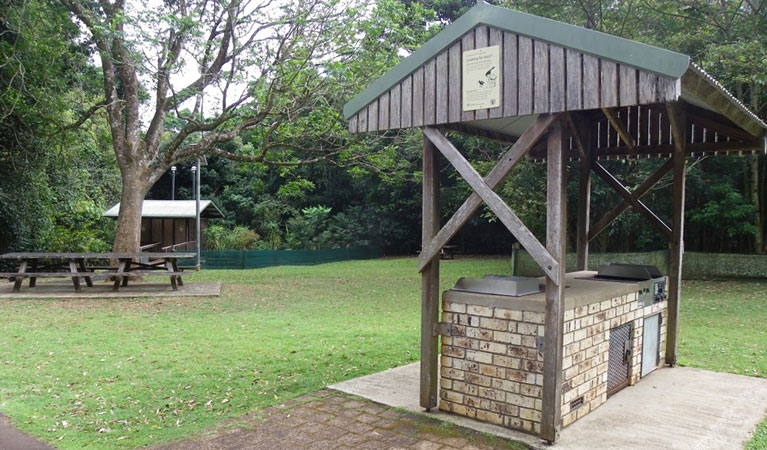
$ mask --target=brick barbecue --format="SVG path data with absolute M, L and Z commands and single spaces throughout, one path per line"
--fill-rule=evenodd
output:
M 444 292 L 442 300 L 440 403 L 441 410 L 532 433 L 539 433 L 541 424 L 543 375 L 544 293 L 537 293 L 518 297 L 449 290 Z M 609 395 L 626 386 L 635 384 L 664 360 L 667 301 L 643 302 L 640 296 L 642 282 L 597 280 L 595 272 L 574 272 L 566 276 L 562 404 L 562 427 L 568 426 L 605 402 Z M 658 335 L 644 341 L 645 322 L 654 324 L 651 332 Z M 654 348 L 644 351 L 645 359 L 643 363 L 643 342 L 650 342 Z

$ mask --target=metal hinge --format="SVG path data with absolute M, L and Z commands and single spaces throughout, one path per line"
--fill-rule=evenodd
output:
M 433 330 L 433 336 L 452 336 L 451 328 L 451 324 L 443 322 L 438 322 L 440 323 L 435 324 Z

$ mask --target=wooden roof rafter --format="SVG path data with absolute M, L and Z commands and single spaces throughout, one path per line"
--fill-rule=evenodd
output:
M 569 113 L 579 118 L 579 127 L 590 127 L 597 137 L 591 147 L 594 157 L 599 160 L 661 158 L 670 156 L 674 150 L 673 134 L 667 111 L 663 104 L 633 106 L 621 108 L 601 108 L 601 116 L 590 112 Z M 689 129 L 686 134 L 687 138 L 686 153 L 691 156 L 742 154 L 764 151 L 764 141 L 751 135 L 720 115 L 680 100 L 679 107 L 688 117 L 686 125 Z M 568 153 L 569 161 L 577 161 L 583 158 L 571 133 Z M 540 144 L 532 149 L 528 157 L 537 162 L 545 161 L 545 148 Z

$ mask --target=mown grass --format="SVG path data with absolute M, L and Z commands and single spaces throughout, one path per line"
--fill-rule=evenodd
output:
M 419 353 L 420 278 L 413 258 L 336 263 L 309 267 L 284 267 L 239 271 L 206 271 L 186 277 L 186 281 L 224 281 L 223 295 L 218 298 L 183 298 L 84 300 L 26 300 L 0 301 L 0 411 L 10 416 L 16 426 L 60 448 L 134 448 L 191 435 L 220 421 L 320 389 L 328 384 L 416 361 Z M 765 324 L 767 320 L 767 295 L 764 282 L 685 282 L 680 350 L 682 364 L 756 376 L 767 375 Z M 458 277 L 508 272 L 508 259 L 470 259 L 442 263 L 442 289 L 452 286 Z M 748 449 L 765 449 L 767 427 L 764 423 Z
M 173 439 L 214 425 L 217 421 L 280 402 L 339 381 L 416 361 L 419 357 L 420 282 L 415 258 L 347 262 L 308 267 L 283 267 L 242 271 L 206 271 L 187 277 L 185 281 L 220 280 L 225 283 L 221 298 L 196 298 L 0 301 L 0 411 L 11 417 L 15 425 L 61 448 L 132 448 Z M 451 286 L 459 276 L 508 272 L 508 260 L 488 259 L 444 263 L 442 272 L 444 286 Z
M 761 377 L 767 377 L 767 281 L 685 281 L 683 285 L 683 300 L 681 307 L 679 362 L 683 364 L 718 371 Z M 767 450 L 767 418 L 758 427 L 753 437 L 746 445 L 747 450 Z

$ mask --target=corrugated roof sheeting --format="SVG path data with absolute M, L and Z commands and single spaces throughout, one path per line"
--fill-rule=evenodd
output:
M 194 218 L 196 215 L 196 200 L 144 200 L 142 210 L 142 218 Z M 224 216 L 218 207 L 210 200 L 201 200 L 200 205 L 201 217 L 208 218 L 219 218 Z M 107 217 L 117 217 L 120 209 L 120 203 L 118 203 L 102 214 Z

